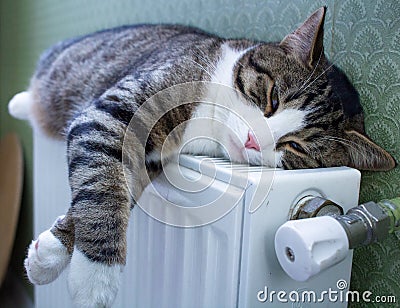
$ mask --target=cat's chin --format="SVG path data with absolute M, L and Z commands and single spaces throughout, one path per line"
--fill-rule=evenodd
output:
M 228 147 L 223 151 L 223 156 L 232 162 L 236 163 L 252 165 L 263 165 L 263 161 L 261 152 L 251 149 L 247 149 L 243 146 L 239 146 L 232 140 L 234 139 L 230 137 L 228 138 L 229 142 L 227 144 Z
M 280 154 L 275 152 L 276 151 L 265 150 L 261 152 L 250 149 L 244 149 L 243 152 L 244 152 L 242 156 L 244 160 L 239 160 L 236 162 L 241 163 L 242 163 L 254 166 L 261 166 L 270 168 L 274 168 L 279 167 L 279 162 Z
M 225 152 L 224 155 L 227 159 L 234 163 L 253 165 L 259 165 L 257 166 L 263 165 L 263 161 L 260 152 L 258 152 L 254 150 L 247 150 L 244 148 L 241 149 L 236 147 L 232 147 L 229 152 Z

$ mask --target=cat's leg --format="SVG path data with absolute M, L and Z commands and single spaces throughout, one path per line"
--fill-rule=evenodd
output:
M 41 233 L 38 238 L 31 243 L 28 249 L 28 253 L 24 263 L 25 268 L 28 278 L 32 283 L 40 285 L 50 283 L 56 279 L 70 262 L 74 238 L 74 230 L 70 213 L 69 211 L 66 215 L 58 217 L 57 219 L 51 228 Z
M 122 147 L 126 124 L 115 118 L 116 114 L 121 114 L 115 102 L 110 102 L 109 107 L 105 101 L 102 109 L 99 103 L 88 108 L 71 124 L 68 136 L 68 152 L 69 174 L 72 197 L 71 209 L 75 227 L 75 241 L 68 280 L 69 291 L 78 307 L 109 307 L 114 300 L 119 287 L 120 276 L 126 260 L 126 235 L 131 205 L 131 196 L 127 185 L 122 163 Z
M 36 240 L 32 241 L 28 249 L 27 257 L 24 262 L 27 275 L 30 281 L 35 284 L 46 284 L 51 282 L 56 279 L 69 263 L 71 256 L 73 244 L 74 238 L 72 222 L 68 212 L 67 215 L 60 217 L 56 220 L 51 228 L 41 233 Z M 32 109 L 34 102 L 31 91 L 25 91 L 17 94 L 11 99 L 8 105 L 9 112 L 13 117 L 24 120 L 30 120 L 33 125 Z

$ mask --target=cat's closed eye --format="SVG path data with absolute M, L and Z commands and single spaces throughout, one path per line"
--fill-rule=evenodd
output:
M 292 149 L 299 153 L 304 154 L 306 154 L 306 152 L 302 146 L 298 143 L 294 141 L 290 141 L 286 143 L 288 144 L 287 145 Z
M 264 114 L 267 118 L 272 116 L 276 111 L 279 107 L 279 100 L 278 91 L 276 86 L 274 82 L 269 88 L 268 91 L 268 102 Z

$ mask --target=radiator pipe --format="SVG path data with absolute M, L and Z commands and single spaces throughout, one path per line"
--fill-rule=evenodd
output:
M 275 237 L 275 250 L 280 264 L 287 274 L 295 280 L 304 281 L 324 270 L 340 262 L 346 258 L 350 249 L 371 244 L 384 239 L 390 234 L 400 229 L 400 197 L 394 199 L 377 202 L 367 202 L 351 209 L 344 215 L 341 207 L 333 202 L 319 197 L 306 197 L 297 204 L 290 220 L 281 226 L 277 231 Z
M 400 197 L 389 200 L 383 200 L 377 203 L 373 202 L 369 202 L 350 209 L 345 215 L 334 216 L 335 219 L 340 222 L 348 237 L 349 243 L 349 248 L 353 249 L 360 246 L 364 246 L 385 239 L 390 234 L 400 229 Z

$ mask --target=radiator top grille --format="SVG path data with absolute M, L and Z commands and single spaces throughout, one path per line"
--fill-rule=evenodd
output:
M 273 168 L 262 166 L 255 166 L 244 164 L 235 163 L 230 161 L 225 158 L 216 158 L 207 156 L 199 155 L 180 155 L 179 160 L 179 164 L 185 167 L 199 172 L 203 172 L 203 165 L 211 167 L 218 170 L 223 169 L 230 170 L 241 173 L 254 172 L 269 171 L 273 171 L 282 170 L 279 168 Z

